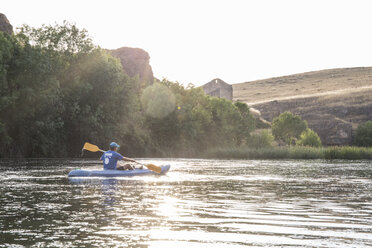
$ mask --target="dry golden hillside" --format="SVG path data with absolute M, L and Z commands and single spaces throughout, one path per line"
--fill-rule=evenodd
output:
M 334 94 L 347 92 L 364 90 L 364 88 L 372 88 L 372 67 L 366 67 L 364 68 L 356 68 L 334 69 L 311 72 L 298 74 L 243 83 L 233 85 L 233 96 L 234 100 L 238 100 L 253 104 L 261 103 L 276 100 L 284 100 L 301 97 L 307 97 L 323 95 Z
M 353 130 L 361 123 L 368 120 L 372 120 L 372 67 L 366 68 L 356 68 L 336 69 L 305 73 L 256 81 L 233 85 L 234 94 L 233 92 L 234 99 L 246 102 L 252 107 L 260 111 L 262 118 L 270 121 L 281 113 L 288 111 L 299 115 L 309 123 L 309 127 L 317 132 L 325 145 L 348 145 L 352 144 L 353 138 Z

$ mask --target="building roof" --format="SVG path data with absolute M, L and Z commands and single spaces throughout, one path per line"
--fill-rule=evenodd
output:
M 203 85 L 203 87 L 207 85 L 213 84 L 224 85 L 231 85 L 218 78 L 216 78 L 207 83 Z

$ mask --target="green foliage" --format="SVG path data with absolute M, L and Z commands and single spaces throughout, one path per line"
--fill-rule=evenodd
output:
M 371 148 L 357 147 L 329 147 L 324 150 L 324 157 L 327 159 L 352 159 L 356 160 L 363 159 L 372 159 L 372 150 Z
M 5 121 L 7 117 L 4 112 L 7 109 L 14 103 L 12 97 L 7 94 L 8 90 L 9 90 L 9 86 L 7 78 L 9 73 L 10 65 L 15 52 L 15 42 L 14 38 L 3 32 L 0 32 L 0 157 L 4 151 L 11 141 L 11 137 L 8 135 L 7 128 Z
M 266 129 L 271 128 L 271 127 L 270 123 L 264 121 L 258 118 L 256 120 L 256 128 L 259 129 Z
M 297 145 L 304 146 L 317 147 L 321 147 L 322 145 L 321 141 L 317 133 L 312 130 L 308 128 L 309 129 L 307 129 L 301 133 L 299 140 L 297 141 Z
M 172 94 L 167 93 L 169 99 L 174 95 L 176 106 L 173 111 L 162 118 L 158 118 L 159 115 L 147 114 L 146 121 L 147 129 L 149 130 L 151 139 L 153 143 L 153 151 L 157 154 L 164 156 L 193 156 L 202 152 L 209 147 L 214 147 L 224 145 L 239 145 L 245 142 L 248 138 L 250 133 L 255 127 L 254 119 L 250 113 L 247 105 L 243 103 L 233 103 L 225 99 L 216 98 L 205 95 L 201 88 L 194 88 L 192 85 L 186 88 L 177 83 L 173 83 L 166 80 L 157 83 L 169 89 Z M 143 107 L 148 109 L 149 90 L 145 89 L 142 97 Z M 156 84 L 151 89 L 160 89 L 162 88 Z M 163 105 L 165 110 L 173 101 Z M 158 91 L 164 92 L 163 89 Z
M 372 146 L 372 121 L 368 121 L 359 125 L 356 131 L 355 140 L 355 145 L 359 146 L 370 147 Z
M 247 147 L 241 146 L 243 147 L 233 147 L 223 148 L 211 149 L 206 152 L 206 158 L 237 159 L 317 159 L 324 158 L 324 154 L 322 149 L 318 148 L 304 147 L 280 147 L 254 148 Z
M 1 142 L 0 147 L 0 154 L 26 154 L 31 157 L 34 154 L 46 154 L 47 146 L 57 142 L 60 137 L 59 133 L 62 122 L 60 115 L 63 108 L 60 101 L 61 97 L 58 87 L 58 81 L 55 75 L 56 61 L 52 59 L 49 53 L 33 47 L 29 45 L 23 45 L 17 37 L 12 37 L 8 36 L 6 41 L 12 43 L 12 49 L 8 50 L 8 59 L 1 62 L 1 67 L 6 68 L 6 73 L 2 75 L 0 100 L 1 104 L 0 115 L 0 120 L 3 124 L 7 142 Z M 5 39 L 1 39 L 0 43 L 3 43 Z
M 6 86 L 6 78 L 9 67 L 9 64 L 13 56 L 14 50 L 14 41 L 12 37 L 7 34 L 3 32 L 0 32 L 0 83 L 0 93 L 2 93 Z M 2 104 L 0 104 L 1 108 Z
M 93 50 L 95 46 L 94 46 L 90 37 L 85 29 L 80 30 L 75 25 L 68 22 L 64 20 L 63 25 L 55 24 L 54 26 L 48 25 L 44 25 L 40 28 L 34 28 L 27 25 L 23 25 L 20 29 L 18 36 L 21 37 L 24 44 L 30 44 L 35 47 L 44 48 L 48 50 L 57 52 L 61 52 L 65 55 L 71 56 L 76 55 L 83 53 L 88 53 Z
M 255 127 L 255 121 L 250 113 L 247 105 L 207 96 L 201 88 L 195 88 L 191 85 L 186 88 L 179 84 L 164 80 L 141 90 L 139 78 L 130 78 L 125 74 L 119 61 L 101 49 L 93 45 L 86 31 L 80 30 L 74 25 L 64 21 L 63 25 L 43 26 L 41 28 L 21 27 L 16 35 L 11 36 L 0 32 L 0 156 L 40 157 L 75 156 L 79 154 L 83 143 L 87 141 L 98 145 L 103 148 L 111 141 L 121 142 L 121 151 L 127 155 L 144 155 L 189 156 L 200 153 L 209 147 L 224 146 L 234 146 L 247 143 L 251 132 Z
M 291 144 L 299 138 L 302 132 L 306 130 L 308 127 L 307 122 L 301 119 L 301 117 L 297 115 L 295 115 L 289 112 L 285 112 L 273 119 L 272 126 L 272 132 L 276 140 L 284 142 L 289 145 Z
M 0 155 L 29 157 L 36 156 L 56 156 L 77 155 L 84 141 L 96 142 L 100 144 L 106 144 L 113 139 L 117 140 L 128 139 L 141 141 L 140 137 L 133 138 L 138 133 L 134 123 L 138 118 L 135 112 L 139 112 L 139 105 L 132 93 L 134 86 L 137 82 L 125 75 L 119 62 L 104 51 L 94 47 L 85 31 L 80 31 L 73 25 L 64 22 L 65 25 L 45 26 L 37 30 L 24 25 L 16 36 L 7 36 L 0 32 L 0 44 L 1 50 L 0 75 L 0 114 L 1 132 L 3 136 L 0 141 Z
M 203 157 L 210 158 L 233 159 L 346 159 L 351 160 L 372 159 L 372 148 L 358 147 L 329 147 L 325 148 L 317 147 L 293 146 L 287 147 L 276 147 L 268 148 L 254 149 L 247 147 L 241 146 L 239 147 L 235 147 L 213 148 L 206 151 Z
M 249 137 L 251 132 L 255 129 L 256 123 L 255 119 L 254 118 L 250 112 L 248 105 L 239 101 L 234 103 L 235 107 L 239 110 L 240 115 L 237 117 L 238 119 L 237 129 L 236 140 L 237 145 L 241 145 L 245 142 L 246 144 L 250 139 Z
M 272 134 L 269 131 L 265 130 L 257 134 L 252 134 L 249 138 L 247 142 L 247 146 L 251 148 L 256 148 L 256 149 L 272 147 L 273 145 L 274 138 Z
M 125 137 L 134 140 L 128 136 L 135 135 L 133 132 L 135 112 L 139 110 L 139 106 L 136 106 L 136 100 L 133 95 L 134 93 L 133 89 L 136 82 L 124 75 L 121 66 L 118 62 L 105 52 L 101 50 L 97 50 L 86 55 L 82 56 L 68 68 L 68 73 L 66 73 L 61 84 L 62 92 L 65 94 L 63 99 L 66 110 L 63 114 L 66 129 L 70 130 L 67 134 L 67 139 L 72 143 L 69 147 L 68 154 L 78 150 L 84 140 L 91 140 L 98 144 L 108 144 L 110 140 L 121 140 Z M 122 146 L 125 152 L 130 147 Z

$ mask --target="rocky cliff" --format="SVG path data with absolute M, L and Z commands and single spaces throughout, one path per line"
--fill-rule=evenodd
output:
M 310 128 L 318 133 L 324 145 L 351 145 L 353 141 L 353 135 L 355 130 L 359 124 L 368 120 L 372 120 L 372 67 L 365 68 L 356 68 L 336 69 L 305 73 L 288 76 L 233 85 L 234 89 L 234 100 L 239 100 L 244 101 L 254 108 L 260 111 L 262 118 L 269 121 L 283 112 L 288 111 L 299 115 L 308 122 Z
M 13 32 L 13 28 L 12 26 L 5 15 L 1 13 L 0 14 L 0 31 L 7 32 L 5 33 L 12 34 Z
M 134 77 L 138 75 L 144 85 L 148 85 L 153 83 L 153 78 L 154 80 L 152 69 L 149 63 L 150 58 L 149 54 L 145 51 L 139 48 L 122 47 L 114 50 L 108 50 L 113 56 L 119 58 L 120 61 L 126 74 L 130 76 L 130 77 Z

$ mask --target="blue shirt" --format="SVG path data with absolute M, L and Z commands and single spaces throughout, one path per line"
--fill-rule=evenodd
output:
M 123 156 L 115 151 L 110 150 L 105 152 L 104 153 L 101 157 L 101 159 L 103 162 L 104 171 L 105 170 L 115 170 L 117 165 L 117 161 L 123 159 Z

